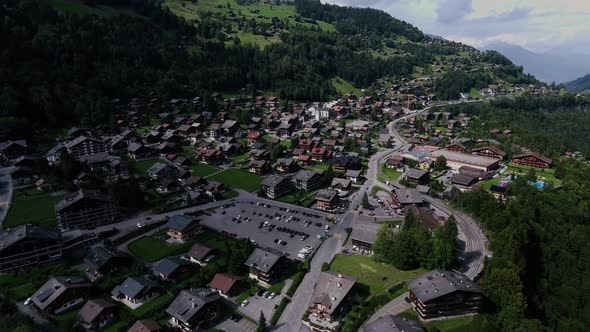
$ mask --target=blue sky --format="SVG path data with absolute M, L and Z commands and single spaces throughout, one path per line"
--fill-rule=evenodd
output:
M 476 47 L 481 47 L 491 44 L 503 42 L 521 46 L 536 52 L 545 52 L 553 49 L 574 51 L 590 54 L 590 0 L 483 0 L 321 0 L 325 2 L 360 7 L 370 7 L 384 10 L 393 16 L 418 26 L 424 32 L 441 36 L 451 40 L 460 41 Z

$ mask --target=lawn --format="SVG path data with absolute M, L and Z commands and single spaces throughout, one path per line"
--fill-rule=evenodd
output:
M 421 269 L 406 271 L 402 271 L 397 269 L 391 265 L 377 262 L 370 257 L 357 255 L 344 255 L 340 254 L 336 255 L 330 266 L 331 270 L 352 276 L 357 277 L 359 282 L 368 286 L 371 294 L 376 294 L 381 292 L 387 288 L 399 282 L 411 279 L 424 273 L 427 270 Z
M 498 176 L 494 178 L 492 178 L 490 179 L 483 182 L 482 181 L 482 186 L 484 189 L 489 191 L 492 185 L 497 185 L 501 180 L 502 182 L 502 177 Z
M 246 153 L 239 155 L 231 157 L 230 159 L 233 163 L 238 164 L 242 164 L 248 162 L 250 158 L 250 156 L 248 152 L 246 152 Z
M 167 244 L 163 238 L 166 238 L 165 231 L 161 231 L 151 236 L 146 236 L 132 242 L 128 247 L 131 253 L 132 253 L 139 258 L 147 262 L 156 262 L 166 257 L 183 254 L 191 248 L 195 241 L 196 240 L 189 240 L 182 244 Z
M 556 186 L 562 185 L 560 184 L 563 182 L 555 177 L 555 170 L 551 169 L 532 168 L 532 167 L 522 165 L 518 165 L 511 162 L 506 164 L 507 168 L 506 175 L 510 175 L 514 173 L 518 175 L 524 175 L 526 176 L 531 169 L 534 169 L 537 177 L 537 179 L 544 180 L 551 183 Z
M 249 172 L 245 169 L 229 169 L 216 174 L 208 178 L 210 180 L 217 181 L 233 187 L 241 189 L 252 192 L 259 190 L 261 187 L 262 178 L 255 174 Z
M 379 186 L 374 186 L 371 188 L 370 195 L 371 196 L 376 196 L 377 193 L 381 191 L 387 193 L 391 193 L 388 190 Z
M 291 193 L 287 195 L 281 197 L 277 199 L 279 201 L 290 204 L 296 204 L 298 203 L 305 198 L 309 196 L 314 197 L 313 192 L 298 190 L 296 191 Z
M 258 285 L 254 284 L 250 286 L 251 287 L 238 296 L 236 298 L 235 303 L 241 304 L 239 303 L 241 303 L 248 298 L 256 294 L 256 292 L 260 289 Z
M 443 332 L 474 332 L 481 331 L 484 318 L 482 315 L 476 314 L 478 315 L 472 315 L 456 318 L 441 320 L 432 321 L 426 324 L 420 323 L 423 325 L 429 330 L 433 330 Z M 414 309 L 409 309 L 399 314 L 399 316 L 416 321 L 420 321 Z
M 268 287 L 268 291 L 273 292 L 276 294 L 280 294 L 283 288 L 284 288 L 285 282 L 284 280 L 283 280 L 279 282 L 274 284 L 269 288 Z
M 384 165 L 382 167 L 382 173 L 385 179 L 390 181 L 393 182 L 397 181 L 397 180 L 402 173 L 394 169 L 389 168 Z
M 174 296 L 166 291 L 165 293 L 157 297 L 150 300 L 138 308 L 131 311 L 134 317 L 142 317 L 146 314 L 159 308 L 163 307 L 173 300 Z
M 29 189 L 27 190 L 18 190 L 13 193 L 12 202 L 4 223 L 4 227 L 7 228 L 29 223 L 37 225 L 52 227 L 56 226 L 55 211 L 54 206 L 64 197 L 61 195 L 54 197 L 47 193 L 41 192 L 35 189 Z
M 352 84 L 345 80 L 339 77 L 335 77 L 330 80 L 330 82 L 336 91 L 341 95 L 346 95 L 350 93 L 354 94 L 355 96 L 360 97 L 361 95 L 361 91 L 353 86 Z
M 142 176 L 147 177 L 148 175 L 148 170 L 155 164 L 159 162 L 162 163 L 168 163 L 164 160 L 159 158 L 155 158 L 153 159 L 148 159 L 140 161 L 135 161 L 129 162 L 128 166 L 130 171 L 135 174 L 138 174 Z
M 192 175 L 196 176 L 200 176 L 203 177 L 208 176 L 217 172 L 219 172 L 219 170 L 215 167 L 207 164 L 197 163 L 191 167 L 192 173 Z

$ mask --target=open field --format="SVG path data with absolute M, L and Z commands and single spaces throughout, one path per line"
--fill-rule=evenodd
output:
M 195 241 L 196 240 L 189 240 L 182 244 L 169 244 L 164 241 L 167 237 L 165 231 L 162 231 L 150 236 L 143 237 L 129 244 L 129 251 L 139 258 L 147 262 L 155 262 L 169 256 L 179 255 L 189 251 Z
M 204 177 L 215 173 L 219 171 L 216 167 L 207 164 L 197 163 L 191 167 L 192 173 L 192 175 Z
M 346 95 L 350 93 L 354 94 L 355 96 L 360 97 L 361 95 L 361 91 L 353 86 L 351 83 L 339 77 L 336 77 L 332 79 L 331 78 L 330 82 L 337 92 L 341 95 Z
M 212 176 L 207 179 L 217 181 L 233 187 L 241 189 L 252 192 L 257 191 L 261 186 L 262 178 L 255 174 L 249 172 L 245 169 L 228 169 Z
M 337 254 L 329 267 L 332 270 L 353 276 L 358 278 L 358 282 L 366 285 L 369 287 L 371 294 L 376 294 L 399 282 L 411 279 L 422 274 L 427 270 L 420 269 L 409 271 L 402 271 L 397 269 L 391 265 L 377 262 L 368 256 L 352 255 L 347 255 Z
M 562 185 L 560 184 L 563 182 L 555 177 L 555 171 L 552 169 L 548 169 L 534 168 L 537 178 L 539 180 L 543 180 L 551 183 L 556 186 Z M 507 168 L 506 175 L 516 174 L 517 175 L 527 175 L 530 170 L 533 169 L 532 167 L 522 165 L 518 165 L 511 162 L 506 164 Z
M 62 199 L 62 195 L 55 197 L 50 196 L 50 194 L 39 191 L 35 189 L 29 189 L 27 190 L 19 190 L 14 192 L 13 199 L 4 223 L 4 228 L 9 228 L 28 223 L 45 226 L 52 227 L 56 226 L 55 212 L 54 205 Z
M 155 164 L 159 162 L 162 163 L 167 163 L 167 162 L 159 158 L 156 158 L 152 159 L 148 159 L 140 161 L 129 162 L 129 165 L 128 165 L 130 172 L 146 177 L 148 176 L 148 170 Z
M 397 169 L 393 169 L 387 168 L 384 164 L 381 169 L 384 179 L 394 182 L 398 179 L 401 174 L 402 173 L 396 170 Z

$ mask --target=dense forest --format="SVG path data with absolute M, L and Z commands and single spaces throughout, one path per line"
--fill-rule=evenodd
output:
M 472 119 L 466 135 L 470 138 L 482 138 L 487 137 L 499 140 L 503 143 L 506 150 L 510 150 L 512 144 L 520 145 L 532 150 L 554 157 L 561 155 L 566 151 L 578 151 L 590 156 L 590 142 L 588 134 L 590 130 L 590 100 L 586 97 L 577 97 L 572 94 L 565 94 L 560 96 L 549 96 L 545 97 L 521 96 L 513 99 L 505 98 L 500 98 L 487 103 L 475 105 L 461 105 L 449 106 L 444 109 L 456 114 L 464 112 L 470 114 Z M 488 132 L 492 129 L 509 129 L 513 131 L 513 136 L 494 135 Z
M 548 188 L 536 191 L 524 178 L 516 179 L 509 191 L 513 198 L 503 204 L 484 191 L 464 192 L 453 204 L 472 213 L 484 226 L 491 238 L 492 259 L 487 262 L 482 280 L 485 292 L 494 306 L 489 321 L 489 331 L 542 331 L 541 323 L 553 331 L 585 331 L 590 324 L 590 302 L 587 295 L 590 291 L 590 283 L 586 277 L 590 272 L 590 244 L 588 240 L 590 232 L 590 170 L 588 164 L 571 159 L 559 161 L 558 167 L 563 171 L 557 173 L 564 182 L 560 189 Z

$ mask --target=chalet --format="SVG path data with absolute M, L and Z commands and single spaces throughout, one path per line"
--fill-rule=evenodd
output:
M 470 187 L 476 183 L 478 182 L 478 177 L 469 175 L 461 174 L 454 174 L 451 178 L 451 183 L 454 184 L 464 187 Z
M 366 324 L 358 332 L 424 332 L 424 329 L 415 321 L 407 319 L 404 317 L 394 316 L 388 314 Z
M 345 174 L 346 178 L 350 180 L 354 183 L 357 183 L 361 181 L 361 172 L 360 170 L 356 170 L 348 169 Z
M 51 317 L 63 314 L 83 304 L 92 285 L 82 278 L 74 276 L 65 276 L 61 277 L 52 277 L 44 284 L 30 297 L 34 308 L 40 312 Z
M 214 164 L 224 160 L 225 158 L 224 153 L 220 150 L 212 148 L 203 148 L 198 151 L 197 155 L 200 161 L 204 163 L 210 164 Z
M 78 313 L 79 321 L 79 325 L 87 331 L 98 331 L 103 329 L 113 323 L 115 319 L 115 313 L 116 305 L 104 299 L 94 299 L 87 302 Z
M 251 146 L 254 142 L 259 141 L 262 137 L 261 133 L 257 132 L 249 132 L 246 138 L 248 139 L 248 144 Z
M 339 196 L 346 196 L 350 191 L 352 187 L 352 181 L 349 179 L 337 178 L 333 178 L 331 183 L 330 188 L 337 191 Z
M 253 149 L 255 150 L 251 150 L 249 155 L 251 160 L 258 160 L 256 161 L 269 160 L 270 158 L 270 154 L 268 151 L 260 149 Z
M 265 177 L 262 183 L 262 187 L 265 194 L 268 198 L 275 199 L 284 195 L 288 194 L 292 189 L 292 185 L 290 181 L 286 178 L 276 175 L 270 175 Z
M 334 211 L 338 207 L 339 201 L 338 192 L 334 190 L 326 189 L 321 189 L 316 193 L 315 200 L 315 205 L 317 209 L 327 211 Z
M 199 288 L 195 289 L 182 290 L 166 310 L 171 317 L 169 322 L 173 327 L 182 331 L 188 332 L 200 330 L 210 322 L 221 315 L 223 308 L 222 297 L 216 292 L 209 289 Z
M 343 312 L 344 305 L 353 296 L 353 289 L 357 282 L 356 278 L 333 271 L 320 272 L 319 279 L 312 295 L 312 299 L 309 310 L 311 316 L 320 321 L 334 322 Z
M 129 156 L 133 159 L 141 159 L 146 158 L 153 155 L 154 153 L 153 149 L 149 148 L 146 146 L 140 143 L 135 142 L 131 142 L 127 148 L 127 152 Z
M 424 184 L 428 183 L 429 180 L 428 171 L 419 169 L 415 169 L 412 168 L 408 169 L 405 175 L 406 180 L 412 183 L 417 184 Z
M 506 152 L 494 146 L 489 146 L 485 147 L 477 148 L 472 149 L 472 154 L 480 156 L 498 159 L 503 160 L 506 156 Z
M 430 170 L 434 163 L 434 162 L 432 159 L 428 158 L 423 158 L 419 160 L 419 164 L 418 165 L 420 170 L 426 170 L 426 171 Z
M 201 266 L 206 266 L 215 256 L 214 254 L 215 250 L 211 247 L 207 245 L 200 243 L 195 243 L 189 251 L 184 257 L 184 258 L 193 263 L 195 263 Z
M 213 196 L 224 193 L 226 189 L 225 184 L 219 182 L 213 181 L 208 181 L 204 188 L 206 190 L 207 194 Z
M 199 176 L 190 176 L 182 180 L 183 184 L 187 190 L 194 190 L 201 187 L 206 183 L 205 179 Z
M 99 191 L 94 191 L 81 189 L 77 192 L 69 195 L 55 205 L 56 217 L 58 227 L 62 230 L 91 229 L 108 224 L 114 223 L 119 220 L 118 212 L 109 195 L 103 194 Z
M 104 153 L 108 153 L 108 146 L 105 141 L 98 139 L 84 136 L 80 136 L 69 142 L 64 145 L 69 154 L 74 158 L 78 159 L 83 156 Z
M 146 319 L 142 320 L 138 320 L 131 326 L 127 332 L 160 332 L 163 330 L 162 329 L 159 324 L 155 321 L 151 319 Z
M 89 280 L 93 282 L 100 281 L 106 275 L 117 272 L 121 269 L 125 269 L 130 260 L 130 258 L 115 250 L 109 249 L 102 246 L 97 246 L 90 249 L 89 250 L 84 260 L 86 267 L 85 273 Z
M 440 225 L 437 219 L 430 210 L 424 207 L 418 207 L 414 205 L 408 208 L 407 213 L 412 213 L 417 223 L 426 229 L 432 231 Z
M 196 220 L 191 217 L 183 215 L 174 215 L 170 219 L 166 225 L 167 234 L 171 240 L 182 242 L 196 234 L 200 230 L 200 226 L 197 220 Z
M 45 155 L 49 165 L 51 166 L 55 166 L 59 164 L 61 156 L 61 153 L 66 151 L 65 147 L 62 143 L 58 143 L 53 147 L 49 150 L 47 151 L 46 155 Z
M 323 162 L 325 160 L 329 157 L 331 153 L 326 149 L 322 147 L 315 147 L 311 150 L 311 154 L 312 160 L 317 161 Z
M 38 179 L 38 175 L 32 169 L 28 167 L 19 166 L 12 168 L 9 172 L 10 176 L 14 186 L 20 186 L 30 184 L 34 182 Z
M 112 298 L 126 305 L 131 308 L 136 308 L 151 299 L 155 297 L 160 293 L 160 289 L 154 281 L 140 276 L 136 277 L 128 277 L 122 284 L 115 287 L 111 292 Z
M 165 163 L 157 162 L 150 167 L 147 172 L 149 177 L 156 180 L 159 180 L 167 178 L 173 178 L 177 177 L 178 173 L 178 169 L 170 164 Z
M 278 134 L 282 137 L 290 137 L 295 130 L 295 125 L 291 123 L 281 123 L 278 128 Z
M 187 262 L 178 257 L 167 257 L 152 265 L 152 271 L 155 276 L 165 281 L 167 280 L 176 279 L 180 275 L 188 271 Z
M 46 229 L 42 227 L 29 224 L 17 226 L 8 230 L 0 230 L 0 273 L 23 269 L 59 260 L 62 258 L 62 241 L 61 234 L 57 231 Z
M 213 139 L 217 139 L 219 137 L 221 130 L 221 125 L 218 123 L 212 123 L 208 128 L 209 133 L 209 137 Z
M 294 179 L 296 188 L 306 191 L 311 191 L 316 189 L 320 187 L 324 180 L 323 176 L 324 172 L 316 170 L 301 170 L 295 174 Z
M 19 140 L 15 141 L 9 141 L 0 143 L 0 156 L 5 160 L 10 160 L 23 155 L 27 153 L 28 146 L 26 140 Z
M 409 188 L 407 189 L 395 189 L 395 195 L 392 197 L 394 205 L 401 207 L 411 206 L 416 205 L 420 205 L 424 204 L 424 200 L 418 189 Z
M 234 134 L 239 128 L 239 125 L 237 121 L 231 120 L 226 120 L 221 126 L 221 128 L 226 136 L 230 136 Z
M 286 173 L 290 173 L 294 172 L 297 168 L 297 164 L 295 160 L 291 158 L 281 158 L 276 161 L 274 165 L 273 165 L 277 172 Z
M 258 281 L 264 284 L 270 285 L 283 273 L 283 269 L 287 259 L 280 253 L 276 253 L 268 249 L 255 248 L 244 264 L 249 268 L 249 277 Z
M 380 134 L 379 137 L 379 145 L 382 147 L 390 148 L 392 146 L 393 140 L 390 134 Z
M 420 317 L 423 319 L 461 315 L 478 312 L 482 308 L 483 300 L 483 293 L 480 287 L 466 276 L 458 272 L 438 270 L 433 270 L 408 282 L 408 287 L 410 291 L 409 299 L 413 302 L 415 309 Z
M 516 164 L 532 167 L 541 168 L 551 168 L 553 164 L 551 159 L 537 153 L 527 153 L 525 154 L 517 155 L 512 158 L 512 162 Z
M 262 174 L 267 172 L 270 168 L 270 163 L 266 160 L 251 160 L 248 166 L 250 174 L 251 173 L 258 174 Z
M 332 159 L 330 162 L 334 170 L 339 171 L 345 172 L 345 171 L 350 169 L 357 170 L 361 168 L 360 158 L 346 155 L 344 156 L 337 157 Z
M 235 296 L 240 289 L 242 285 L 242 278 L 240 277 L 225 273 L 217 273 L 214 277 L 209 286 L 212 290 L 217 291 L 222 297 L 226 298 L 230 297 Z
M 385 162 L 386 167 L 391 169 L 395 169 L 403 167 L 403 163 L 404 157 L 400 155 L 394 155 L 387 159 L 386 164 Z
M 351 242 L 353 250 L 361 251 L 365 253 L 373 253 L 373 245 L 375 242 L 380 226 L 379 224 L 371 223 L 355 223 L 352 228 L 352 231 L 350 235 Z
M 466 151 L 466 147 L 463 144 L 459 143 L 454 143 L 444 147 L 444 150 L 461 153 L 463 153 Z

